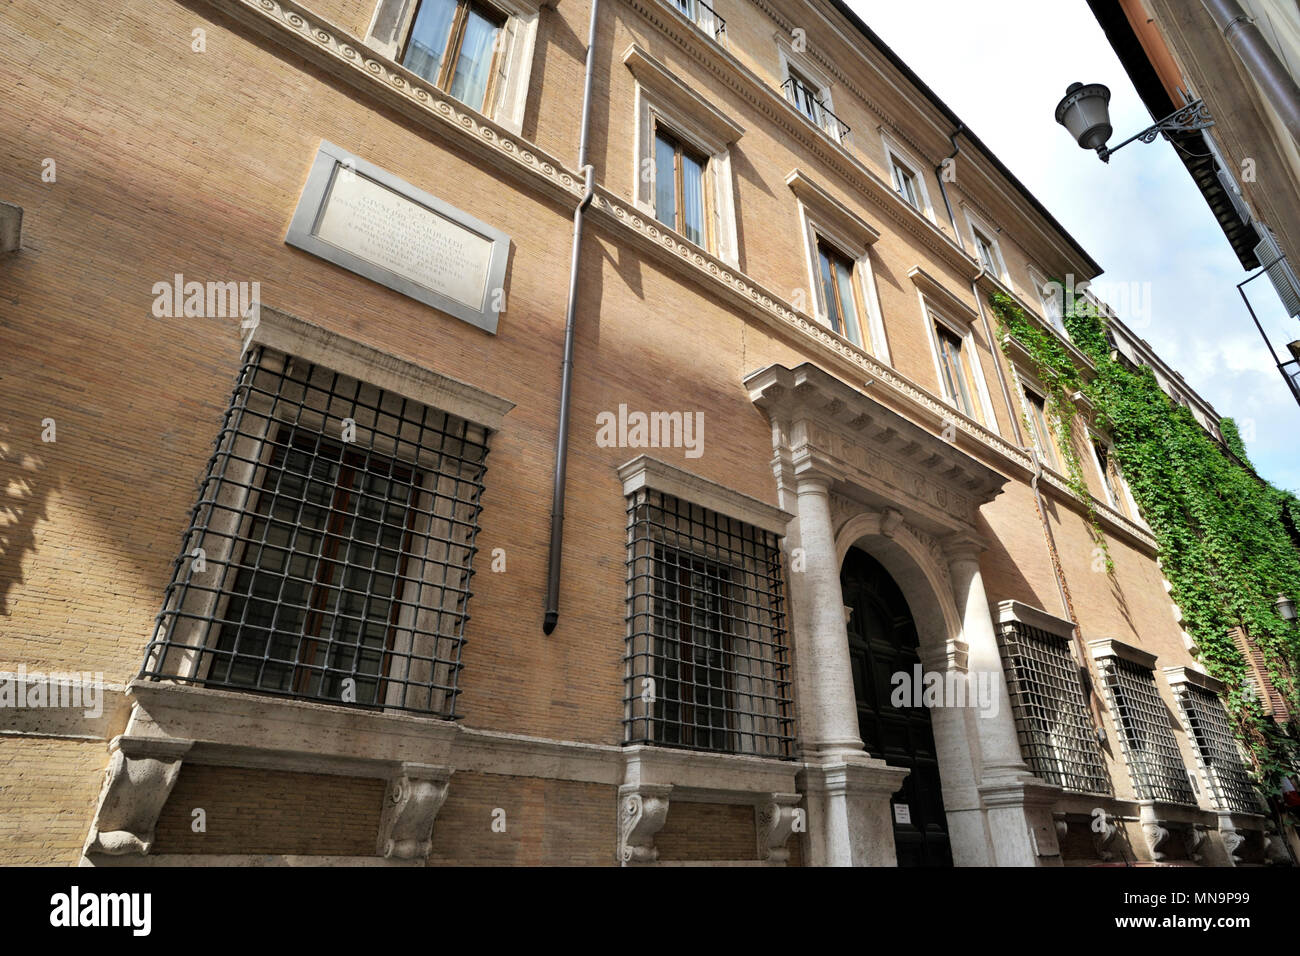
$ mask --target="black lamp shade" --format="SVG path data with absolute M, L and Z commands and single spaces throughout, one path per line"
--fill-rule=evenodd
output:
M 1055 119 L 1068 130 L 1082 148 L 1095 150 L 1103 147 L 1114 131 L 1109 119 L 1108 105 L 1111 94 L 1106 85 L 1074 83 L 1070 86 L 1055 111 Z

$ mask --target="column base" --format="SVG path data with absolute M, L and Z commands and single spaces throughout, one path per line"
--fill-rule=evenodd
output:
M 904 769 L 891 767 L 861 751 L 822 751 L 807 760 L 800 774 L 800 789 L 808 796 L 808 826 L 809 864 L 815 866 L 897 866 L 890 799 L 909 772 Z

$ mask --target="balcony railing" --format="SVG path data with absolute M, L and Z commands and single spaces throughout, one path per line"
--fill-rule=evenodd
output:
M 798 110 L 835 140 L 842 143 L 846 140 L 851 131 L 850 127 L 829 110 L 811 87 L 794 77 L 789 77 L 781 84 L 781 88 L 786 97 Z
M 715 10 L 702 0 L 671 0 L 672 4 L 685 16 L 693 22 L 702 30 L 712 36 L 717 40 L 721 40 L 722 35 L 725 31 L 725 20 L 717 14 Z

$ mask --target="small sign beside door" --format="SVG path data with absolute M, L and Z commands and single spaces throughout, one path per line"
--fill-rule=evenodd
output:
M 895 822 L 899 824 L 911 824 L 910 807 L 908 804 L 895 804 L 893 808 Z

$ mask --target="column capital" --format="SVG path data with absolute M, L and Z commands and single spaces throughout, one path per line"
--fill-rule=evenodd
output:
M 972 532 L 957 532 L 942 539 L 941 544 L 950 566 L 965 562 L 978 562 L 980 555 L 987 547 L 982 538 Z

